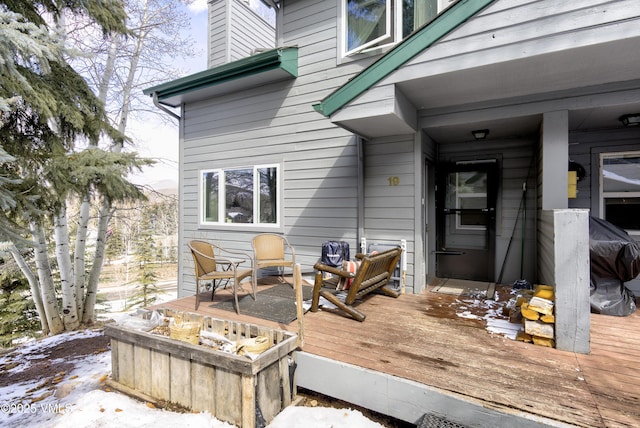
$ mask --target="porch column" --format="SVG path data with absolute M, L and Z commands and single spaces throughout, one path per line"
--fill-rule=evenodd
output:
M 568 111 L 544 112 L 541 128 L 541 159 L 540 190 L 542 198 L 542 205 L 541 209 L 546 210 L 568 208 L 568 163 L 569 159 L 568 150 Z
M 553 285 L 555 289 L 555 330 L 556 348 L 567 351 L 581 353 L 590 353 L 590 308 L 589 233 L 588 210 L 568 210 L 568 111 L 557 111 L 544 113 L 541 127 L 539 186 L 541 199 L 540 216 L 538 224 L 538 259 L 539 279 L 544 283 Z

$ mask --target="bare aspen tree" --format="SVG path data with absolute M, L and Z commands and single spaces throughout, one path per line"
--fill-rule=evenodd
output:
M 127 25 L 130 32 L 128 37 L 117 35 L 107 38 L 94 38 L 80 37 L 71 30 L 69 37 L 73 38 L 87 50 L 95 52 L 94 56 L 77 59 L 77 66 L 91 81 L 97 89 L 99 99 L 105 104 L 110 120 L 120 133 L 126 134 L 128 124 L 132 116 L 142 117 L 151 113 L 157 115 L 157 110 L 150 109 L 150 100 L 142 95 L 142 88 L 177 77 L 182 72 L 174 67 L 176 57 L 193 56 L 192 42 L 185 36 L 183 30 L 189 26 L 189 18 L 180 6 L 188 2 L 148 0 L 126 0 L 125 5 L 129 18 Z M 82 310 L 82 322 L 89 323 L 94 320 L 98 283 L 106 252 L 108 226 L 116 208 L 108 197 L 99 202 L 96 245 L 88 278 L 82 278 L 86 261 L 81 257 L 84 253 L 81 242 L 86 242 L 88 216 L 79 220 L 75 262 L 76 282 L 82 285 L 86 296 Z M 125 149 L 123 142 L 116 142 L 108 149 L 118 153 Z M 87 212 L 90 200 L 86 197 L 80 212 Z

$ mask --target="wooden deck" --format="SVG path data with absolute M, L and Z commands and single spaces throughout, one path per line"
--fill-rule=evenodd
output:
M 640 343 L 637 339 L 640 328 L 640 317 L 637 313 L 627 317 L 591 315 L 591 354 L 581 355 L 514 341 L 504 336 L 487 331 L 485 321 L 456 315 L 466 310 L 481 316 L 491 308 L 463 298 L 426 291 L 419 295 L 403 295 L 396 299 L 380 295 L 369 296 L 357 307 L 368 316 L 363 323 L 326 311 L 304 314 L 304 346 L 300 355 L 315 357 L 320 361 L 337 363 L 340 370 L 351 367 L 363 373 L 373 373 L 404 381 L 410 387 L 423 386 L 425 397 L 440 394 L 459 403 L 468 402 L 478 407 L 510 415 L 523 415 L 534 421 L 532 426 L 557 425 L 565 424 L 588 427 L 640 427 Z M 364 394 L 354 393 L 353 382 L 358 383 L 357 374 L 349 379 L 350 384 L 342 387 L 343 375 L 323 366 L 323 372 L 314 375 L 330 381 L 326 391 L 314 389 L 318 392 L 366 407 L 367 385 L 359 389 Z M 208 295 L 201 302 L 198 312 L 218 318 L 230 319 L 293 331 L 298 329 L 298 321 L 285 325 L 211 308 Z M 423 413 L 435 412 L 444 415 L 457 414 L 453 408 L 443 409 L 431 408 L 443 402 L 430 398 L 415 405 Z M 372 409 L 414 423 L 416 409 L 404 413 L 397 402 L 398 412 L 386 411 L 388 404 L 376 403 Z M 159 305 L 177 310 L 194 311 L 194 296 Z M 216 301 L 229 297 L 224 290 L 216 293 Z M 340 389 L 350 391 L 344 396 L 335 396 Z M 454 417 L 460 423 L 465 422 L 465 415 Z

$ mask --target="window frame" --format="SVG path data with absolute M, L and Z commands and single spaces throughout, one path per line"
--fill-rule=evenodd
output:
M 350 56 L 367 50 L 373 47 L 377 48 L 381 47 L 380 43 L 386 39 L 390 39 L 390 42 L 382 45 L 383 46 L 390 44 L 396 37 L 394 30 L 395 28 L 392 22 L 392 14 L 395 18 L 396 13 L 388 13 L 389 9 L 393 10 L 393 4 L 398 3 L 391 0 L 384 0 L 386 9 L 385 18 L 386 33 L 349 51 L 348 50 L 348 24 L 349 20 L 348 9 L 348 4 L 349 0 L 341 0 L 343 16 L 342 35 L 342 48 L 343 56 Z
M 198 171 L 198 219 L 199 227 L 204 228 L 221 228 L 226 229 L 241 228 L 254 230 L 259 229 L 277 230 L 282 228 L 283 205 L 282 202 L 282 190 L 283 180 L 282 173 L 283 169 L 281 163 L 267 163 L 261 164 L 202 169 Z M 235 223 L 225 221 L 226 209 L 226 172 L 231 171 L 246 170 L 251 169 L 253 173 L 252 217 L 254 221 L 249 223 Z M 259 222 L 260 216 L 260 176 L 259 169 L 276 168 L 276 217 L 274 223 L 265 223 Z M 218 173 L 218 190 L 219 194 L 218 201 L 218 221 L 210 221 L 206 219 L 205 204 L 205 174 Z M 258 218 L 258 223 L 254 220 Z
M 605 191 L 604 186 L 604 163 L 605 159 L 610 158 L 640 157 L 640 151 L 626 151 L 622 152 L 603 152 L 599 154 L 599 206 L 600 218 L 606 221 L 606 214 L 605 210 L 606 206 L 605 201 L 608 198 L 614 199 L 626 197 L 627 198 L 636 198 L 640 199 L 640 190 L 635 192 L 631 191 Z M 639 234 L 640 230 L 632 229 L 625 229 L 628 233 Z
M 347 46 L 348 36 L 348 4 L 349 0 L 338 0 L 340 45 L 340 54 L 337 62 L 353 60 L 366 55 L 373 55 L 381 53 L 389 49 L 403 40 L 403 0 L 384 0 L 387 4 L 387 10 L 393 13 L 386 13 L 387 26 L 389 34 L 375 39 L 349 51 Z M 437 0 L 438 15 L 454 4 L 457 0 Z M 386 39 L 390 40 L 386 43 L 381 43 Z

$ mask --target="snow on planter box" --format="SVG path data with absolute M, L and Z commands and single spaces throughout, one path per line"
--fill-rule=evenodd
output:
M 194 411 L 208 411 L 218 419 L 240 427 L 254 427 L 263 420 L 268 423 L 293 400 L 295 393 L 293 352 L 297 349 L 297 334 L 247 323 L 219 319 L 192 313 L 161 309 L 138 316 L 132 316 L 122 322 L 105 326 L 105 333 L 111 340 L 112 364 L 112 377 L 107 383 L 115 389 L 155 404 L 172 403 Z M 200 325 L 199 339 L 193 340 L 193 324 Z

